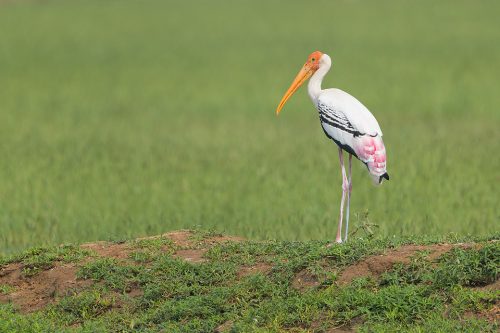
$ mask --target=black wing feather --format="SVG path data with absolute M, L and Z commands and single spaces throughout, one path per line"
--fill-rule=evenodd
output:
M 346 116 L 341 112 L 333 109 L 324 104 L 321 103 L 318 105 L 320 121 L 338 129 L 351 134 L 356 137 L 366 134 L 359 131 L 354 127 Z

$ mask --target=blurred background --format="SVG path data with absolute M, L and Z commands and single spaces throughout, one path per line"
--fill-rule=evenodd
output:
M 240 1 L 90 0 L 0 0 L 0 254 L 36 245 L 116 239 L 156 234 L 180 228 L 213 229 L 254 239 L 334 239 L 341 193 L 341 179 L 336 146 L 323 135 L 316 111 L 303 87 L 288 103 L 278 119 L 274 112 L 279 100 L 311 51 L 320 50 L 331 55 L 334 64 L 322 87 L 338 87 L 354 95 L 374 113 L 384 132 L 391 180 L 375 189 L 362 163 L 354 163 L 350 230 L 370 222 L 379 225 L 376 237 L 444 234 L 483 235 L 500 230 L 499 188 L 500 60 L 499 1 L 408 1 L 287 1 L 265 0 Z

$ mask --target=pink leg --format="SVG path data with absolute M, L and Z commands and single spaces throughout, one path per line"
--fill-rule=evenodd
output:
M 352 187 L 352 154 L 349 154 L 348 178 L 348 186 L 347 201 L 346 216 L 345 237 L 344 241 L 347 241 L 348 237 L 349 220 L 350 202 Z
M 341 167 L 342 175 L 342 196 L 340 208 L 340 212 L 338 228 L 336 239 L 337 244 L 342 242 L 341 234 L 342 228 L 343 210 L 344 206 L 345 198 L 348 188 L 348 184 L 343 158 L 343 152 L 341 148 L 339 146 L 339 158 Z

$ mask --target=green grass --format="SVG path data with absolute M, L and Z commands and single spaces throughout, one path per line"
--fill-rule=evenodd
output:
M 0 267 L 13 262 L 22 262 L 23 268 L 22 274 L 26 277 L 32 276 L 38 274 L 40 271 L 49 269 L 53 266 L 55 261 L 59 261 L 68 263 L 70 262 L 77 261 L 91 254 L 91 252 L 80 248 L 80 247 L 72 245 L 62 245 L 58 246 L 54 246 L 49 248 L 43 247 L 30 248 L 19 254 L 8 256 L 7 257 L 0 255 Z
M 361 332 L 496 332 L 499 324 L 484 317 L 499 300 L 499 290 L 480 288 L 499 279 L 500 242 L 477 239 L 476 246 L 455 249 L 431 261 L 425 252 L 417 252 L 408 264 L 398 264 L 379 278 L 360 277 L 347 284 L 337 283 L 340 272 L 360 259 L 411 243 L 426 243 L 414 239 L 398 240 L 369 240 L 357 239 L 347 244 L 328 247 L 324 241 L 291 242 L 283 241 L 224 243 L 211 247 L 205 255 L 206 262 L 191 263 L 175 257 L 170 252 L 154 253 L 159 248 L 152 244 L 142 247 L 136 243 L 128 242 L 152 255 L 147 263 L 95 257 L 90 257 L 84 263 L 74 260 L 80 268 L 76 274 L 82 279 L 91 279 L 93 283 L 64 297 L 57 298 L 56 302 L 34 313 L 21 313 L 12 305 L 0 304 L 0 331 L 5 332 L 96 332 L 212 332 L 222 325 L 230 332 L 324 332 L 337 327 L 354 328 Z M 292 280 L 304 269 L 319 281 L 318 285 L 297 289 Z M 260 262 L 270 263 L 269 270 L 242 276 L 238 274 L 241 267 Z M 132 288 L 141 289 L 141 293 L 132 297 L 129 293 Z M 13 291 L 5 288 L 5 294 Z
M 498 192 L 500 161 L 495 152 L 498 144 L 500 51 L 497 1 L 314 1 L 223 1 L 197 2 L 167 1 L 35 0 L 0 3 L 0 254 L 33 246 L 102 239 L 122 239 L 193 226 L 212 228 L 254 239 L 272 238 L 286 240 L 329 239 L 334 238 L 341 192 L 336 146 L 323 135 L 314 109 L 303 88 L 288 104 L 279 119 L 273 114 L 278 101 L 309 53 L 319 48 L 333 57 L 333 68 L 323 87 L 339 87 L 353 94 L 371 109 L 383 128 L 391 180 L 379 188 L 372 187 L 364 167 L 357 163 L 353 169 L 352 228 L 361 224 L 361 216 L 368 210 L 370 221 L 379 225 L 378 236 L 432 235 L 449 233 L 481 235 L 498 230 L 499 217 Z

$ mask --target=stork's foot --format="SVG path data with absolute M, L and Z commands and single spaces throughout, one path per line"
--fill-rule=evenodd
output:
M 343 240 L 337 240 L 334 242 L 330 242 L 324 247 L 329 248 L 330 248 L 336 245 L 344 243 L 341 241 Z
M 341 226 L 342 222 L 340 220 L 339 222 L 339 229 L 336 236 L 335 242 L 338 244 L 344 243 L 343 242 L 341 235 Z

